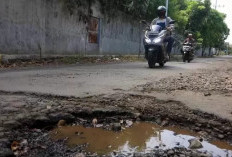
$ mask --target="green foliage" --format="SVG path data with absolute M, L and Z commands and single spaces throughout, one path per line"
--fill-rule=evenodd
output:
M 91 15 L 92 12 L 90 6 L 97 1 L 100 3 L 101 9 L 102 14 L 111 18 L 117 16 L 117 12 L 120 11 L 128 14 L 137 19 L 144 19 L 151 20 L 157 15 L 156 13 L 156 9 L 157 9 L 159 5 L 165 5 L 165 4 L 164 0 L 115 0 L 62 0 L 64 3 L 65 8 L 69 11 L 71 15 L 76 11 L 81 9 L 79 8 L 86 8 L 83 10 L 89 10 L 84 13 L 87 15 Z
M 210 9 L 207 8 L 209 7 L 205 7 L 204 3 L 200 2 L 196 3 L 191 3 L 191 10 L 193 11 L 189 12 L 189 22 L 187 26 L 187 28 L 194 32 L 197 31 L 199 31 L 203 26 L 207 19 L 207 17 L 209 13 Z
M 135 18 L 142 18 L 149 14 L 147 10 L 149 10 L 148 7 L 151 9 L 150 6 L 155 2 L 151 0 L 117 0 L 98 0 L 99 4 L 100 2 L 101 10 L 102 14 L 111 18 L 117 16 L 117 12 L 120 11 L 124 12 L 131 15 Z M 68 9 L 71 15 L 76 11 L 74 10 L 80 10 L 80 8 L 85 8 L 89 11 L 85 12 L 85 14 L 90 15 L 92 14 L 91 8 L 90 6 L 97 0 L 63 0 L 64 2 L 65 7 Z M 160 0 L 156 0 L 158 1 Z
M 148 6 L 146 11 L 146 15 L 143 17 L 143 19 L 150 20 L 150 21 L 154 19 L 157 15 L 157 10 L 158 6 L 162 5 L 166 5 L 165 4 L 164 0 L 149 0 Z
M 193 33 L 199 44 L 201 44 L 203 48 L 207 47 L 212 48 L 210 47 L 221 48 L 229 34 L 229 30 L 227 26 L 224 21 L 225 19 L 225 15 L 215 10 L 210 7 L 211 5 L 210 0 L 206 0 L 203 2 L 201 1 L 185 0 L 187 3 L 187 7 L 183 9 L 185 10 L 179 12 L 180 19 L 182 19 L 182 23 L 178 21 L 178 23 L 186 24 L 185 31 Z
M 90 5 L 92 5 L 90 4 L 94 2 L 94 0 L 63 0 L 64 4 L 64 5 L 68 10 L 70 13 L 70 15 L 75 14 L 73 13 L 79 9 L 77 8 L 89 8 Z M 86 14 L 88 14 L 87 12 Z
M 176 27 L 177 25 L 177 30 L 180 34 L 184 34 L 186 26 L 188 22 L 189 18 L 189 14 L 187 10 L 188 8 L 188 1 L 182 0 L 171 0 L 169 6 L 168 15 L 173 19 L 177 21 Z
M 120 0 L 122 1 L 114 0 L 99 0 L 99 2 L 101 6 L 101 10 L 102 14 L 106 15 L 107 16 L 112 18 L 113 17 L 117 16 L 117 12 L 119 11 L 126 12 L 126 5 L 128 5 L 128 4 L 127 0 Z
M 224 21 L 224 15 L 220 13 L 215 10 L 211 10 L 209 16 L 209 17 L 202 30 L 202 35 L 204 38 L 205 39 L 203 44 L 205 44 L 205 46 L 220 48 L 223 45 L 224 41 L 227 37 L 229 33 L 229 29 L 228 29 L 226 24 L 222 21 Z

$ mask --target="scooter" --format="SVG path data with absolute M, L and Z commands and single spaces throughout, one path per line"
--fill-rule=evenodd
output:
M 145 53 L 145 57 L 148 62 L 149 69 L 150 68 L 154 68 L 157 62 L 161 68 L 162 68 L 167 61 L 167 59 L 165 58 L 166 52 L 166 45 L 167 45 L 164 41 L 165 37 L 171 32 L 167 30 L 162 30 L 162 27 L 158 25 L 156 25 L 148 26 L 148 25 L 146 21 L 143 21 L 141 22 L 149 27 L 146 28 L 143 44 L 144 42 Z M 176 22 L 171 20 L 170 25 L 172 25 Z
M 182 50 L 183 50 L 182 54 L 183 62 L 189 61 L 187 62 L 190 63 L 194 58 L 194 52 L 193 54 L 194 50 L 192 43 L 186 42 L 188 43 L 184 43 L 183 46 Z

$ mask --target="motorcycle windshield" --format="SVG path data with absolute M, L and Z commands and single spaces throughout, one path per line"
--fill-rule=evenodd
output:
M 154 34 L 155 33 L 159 34 L 162 30 L 162 27 L 158 25 L 153 25 L 151 26 L 151 30 Z
M 187 46 L 192 46 L 192 43 L 187 42 L 185 43 L 183 44 Z

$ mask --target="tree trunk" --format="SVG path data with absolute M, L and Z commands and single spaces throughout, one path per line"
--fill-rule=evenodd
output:
M 202 58 L 204 55 L 205 51 L 205 47 L 202 47 Z
M 208 56 L 211 56 L 211 53 L 212 47 L 209 47 L 209 51 Z
M 217 48 L 215 48 L 215 54 L 217 57 Z

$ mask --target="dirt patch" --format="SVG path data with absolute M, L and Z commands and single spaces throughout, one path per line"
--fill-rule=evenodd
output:
M 60 156 L 70 156 L 83 151 L 82 146 L 71 149 L 65 146 L 63 141 L 52 142 L 52 140 L 47 136 L 48 131 L 56 125 L 59 120 L 66 120 L 68 124 L 73 124 L 73 123 L 89 127 L 93 127 L 92 122 L 93 118 L 97 118 L 98 122 L 106 126 L 107 126 L 113 123 L 118 123 L 122 120 L 141 121 L 150 121 L 162 126 L 175 126 L 197 132 L 208 139 L 215 139 L 224 140 L 228 142 L 232 139 L 232 125 L 230 121 L 222 119 L 214 115 L 196 110 L 192 110 L 181 103 L 177 101 L 168 100 L 164 101 L 151 96 L 138 95 L 132 94 L 117 94 L 105 96 L 96 96 L 84 98 L 62 97 L 43 96 L 33 95 L 26 95 L 7 93 L 1 93 L 0 98 L 2 103 L 0 104 L 2 109 L 0 119 L 1 138 L 0 145 L 9 152 L 10 144 L 14 141 L 21 141 L 22 139 L 26 139 L 32 148 L 26 153 L 26 156 L 33 156 L 37 153 L 37 156 L 47 156 L 51 155 Z
M 73 65 L 92 64 L 98 64 L 115 63 L 130 62 L 139 61 L 143 61 L 144 59 L 140 57 L 136 56 L 104 56 L 94 57 L 74 56 L 67 56 L 65 57 L 53 57 L 45 58 L 37 59 L 39 58 L 29 59 L 10 59 L 4 60 L 1 62 L 0 63 L 0 69 L 7 69 L 25 67 L 34 67 L 49 66 L 68 65 Z
M 161 80 L 154 83 L 148 83 L 137 88 L 141 91 L 146 92 L 158 91 L 163 92 L 171 92 L 177 90 L 182 90 L 198 92 L 202 92 L 206 95 L 204 96 L 209 96 L 212 94 L 224 94 L 231 93 L 232 91 L 232 72 L 231 68 L 225 68 L 227 67 L 231 67 L 232 63 L 231 62 L 227 62 L 227 66 L 214 69 L 215 70 L 202 70 L 199 72 L 188 75 L 183 75 L 181 72 L 178 77 L 172 77 L 161 79 Z

